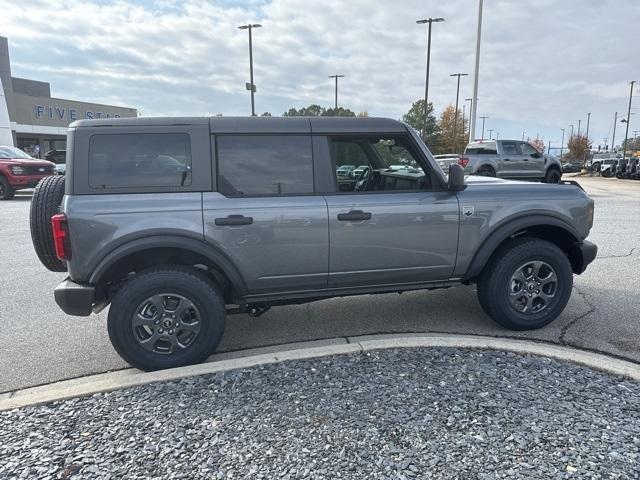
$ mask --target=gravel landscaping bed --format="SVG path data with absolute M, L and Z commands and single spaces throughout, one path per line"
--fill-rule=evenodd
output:
M 426 348 L 390 350 L 281 363 L 139 387 L 85 398 L 0 413 L 0 478 L 412 478 L 639 478 L 640 474 L 640 384 L 571 364 L 549 359 L 503 352 Z

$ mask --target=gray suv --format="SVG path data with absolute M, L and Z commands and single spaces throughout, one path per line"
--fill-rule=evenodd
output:
M 594 203 L 577 184 L 543 185 L 477 177 L 465 180 L 461 166 L 453 164 L 446 177 L 415 131 L 401 122 L 380 118 L 130 118 L 76 121 L 69 127 L 66 177 L 48 177 L 37 186 L 31 208 L 32 238 L 41 261 L 51 270 L 68 272 L 68 278 L 54 290 L 56 302 L 67 314 L 85 316 L 109 306 L 108 333 L 115 348 L 128 363 L 148 371 L 204 361 L 215 349 L 222 336 L 226 313 L 262 314 L 272 306 L 303 303 L 331 297 L 442 288 L 477 282 L 479 302 L 488 315 L 506 328 L 520 330 L 540 328 L 559 316 L 570 298 L 574 273 L 581 274 L 596 255 L 596 246 L 585 240 L 592 225 Z M 337 175 L 342 165 L 360 165 L 360 172 L 354 176 Z

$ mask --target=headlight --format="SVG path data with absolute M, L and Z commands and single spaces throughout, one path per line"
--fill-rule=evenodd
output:
M 13 174 L 16 175 L 21 175 L 25 172 L 24 171 L 23 167 L 19 166 L 11 166 L 10 168 Z

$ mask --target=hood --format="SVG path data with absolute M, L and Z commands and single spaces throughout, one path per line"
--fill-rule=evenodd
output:
M 533 183 L 529 181 L 508 180 L 492 177 L 483 176 L 475 175 L 466 175 L 465 178 L 465 183 L 470 186 L 475 185 L 518 185 L 527 184 L 531 185 Z
M 36 159 L 16 159 L 0 158 L 0 162 L 15 164 L 23 165 L 44 166 L 55 166 L 54 163 L 46 160 Z

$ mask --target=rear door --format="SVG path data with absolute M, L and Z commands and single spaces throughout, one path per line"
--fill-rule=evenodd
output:
M 527 176 L 525 163 L 520 148 L 520 142 L 512 141 L 500 141 L 501 151 L 502 149 L 500 158 L 501 166 L 498 176 L 501 177 L 514 178 L 525 177 Z
M 224 253 L 239 270 L 244 279 L 250 294 L 323 288 L 327 286 L 328 264 L 328 241 L 327 206 L 323 196 L 315 193 L 312 142 L 310 134 L 229 134 L 216 136 L 217 191 L 203 193 L 204 238 Z
M 330 250 L 329 261 L 329 287 L 350 287 L 415 283 L 447 279 L 451 276 L 455 263 L 458 238 L 459 212 L 456 195 L 441 188 L 426 162 L 419 154 L 408 135 L 361 135 L 328 137 L 334 169 L 347 162 L 354 162 L 365 166 L 361 174 L 352 179 L 342 179 L 335 176 L 335 193 L 325 195 L 329 211 Z

